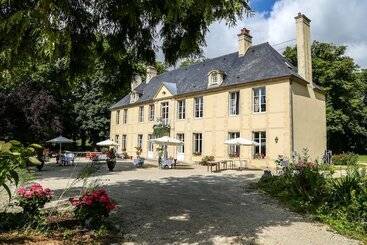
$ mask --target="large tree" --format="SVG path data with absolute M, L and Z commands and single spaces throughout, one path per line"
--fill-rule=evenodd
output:
M 366 70 L 360 70 L 352 58 L 345 55 L 347 47 L 328 43 L 323 43 L 315 41 L 312 45 L 312 57 L 313 79 L 316 84 L 320 85 L 325 89 L 326 95 L 326 101 L 328 148 L 337 152 L 346 151 L 366 152 L 367 148 L 367 109 L 365 100 L 367 92 L 367 74 Z M 287 47 L 283 54 L 295 65 L 297 65 L 297 53 L 295 47 Z
M 247 0 L 190 1 L 174 0 L 153 1 L 149 0 L 138 1 L 134 0 L 121 1 L 109 0 L 0 0 L 0 100 L 5 102 L 0 107 L 0 137 L 34 138 L 41 141 L 53 134 L 60 132 L 72 137 L 90 138 L 93 142 L 107 136 L 108 120 L 108 107 L 116 98 L 129 92 L 131 78 L 134 73 L 141 72 L 143 66 L 155 64 L 159 71 L 164 71 L 166 66 L 155 62 L 155 54 L 161 42 L 166 64 L 171 65 L 181 58 L 199 54 L 209 25 L 218 20 L 223 20 L 230 24 L 234 24 L 236 20 L 251 12 Z M 10 100 L 17 104 L 18 111 L 11 119 L 7 112 L 12 110 L 8 94 L 20 96 L 18 91 L 26 93 L 21 100 Z M 43 128 L 47 128 L 47 132 L 36 132 Z M 44 110 L 43 114 L 38 112 L 37 108 Z M 27 111 L 29 116 L 23 121 Z M 34 130 L 26 130 L 32 126 Z M 57 119 L 58 123 L 51 121 Z M 34 110 L 29 110 L 32 105 Z M 37 91 L 42 92 L 38 96 Z

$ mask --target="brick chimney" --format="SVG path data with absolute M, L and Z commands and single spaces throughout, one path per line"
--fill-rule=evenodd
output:
M 157 75 L 157 71 L 155 67 L 151 66 L 147 66 L 146 71 L 146 84 L 148 84 L 151 79 Z
M 251 47 L 252 43 L 252 37 L 250 34 L 250 30 L 246 29 L 247 28 L 242 28 L 240 33 L 236 36 L 238 36 L 238 41 L 239 45 L 238 52 L 239 56 L 242 56 L 246 54 L 247 50 Z
M 299 14 L 295 17 L 296 21 L 296 36 L 297 46 L 298 74 L 302 77 L 312 85 L 312 68 L 311 49 L 310 26 L 311 20 L 302 13 L 297 13 Z

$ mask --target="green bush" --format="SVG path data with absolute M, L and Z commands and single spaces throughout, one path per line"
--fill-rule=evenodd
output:
M 298 157 L 294 159 L 288 164 L 283 166 L 281 174 L 273 176 L 262 177 L 258 183 L 259 188 L 288 204 L 295 209 L 304 213 L 311 213 L 316 218 L 331 225 L 337 230 L 341 232 L 363 240 L 367 238 L 367 177 L 365 168 L 361 170 L 355 166 L 349 166 L 345 175 L 339 178 L 334 178 L 331 171 L 319 167 L 323 165 L 308 162 L 305 158 Z
M 201 165 L 205 166 L 207 165 L 209 161 L 213 161 L 215 160 L 214 156 L 204 156 L 200 162 Z
M 353 165 L 357 165 L 358 161 L 358 155 L 353 153 L 341 153 L 343 154 L 335 155 L 332 157 L 332 161 L 334 165 L 346 165 L 350 166 Z

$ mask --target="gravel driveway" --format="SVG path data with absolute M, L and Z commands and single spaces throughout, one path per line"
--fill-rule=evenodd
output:
M 184 166 L 178 169 L 161 170 L 154 166 L 136 170 L 129 162 L 118 162 L 114 172 L 108 172 L 105 166 L 100 169 L 96 177 L 91 179 L 100 179 L 107 187 L 112 196 L 120 205 L 119 210 L 110 217 L 119 222 L 124 233 L 123 241 L 140 244 L 272 244 L 357 244 L 359 243 L 334 233 L 327 226 L 307 220 L 298 215 L 283 208 L 270 198 L 258 192 L 251 187 L 250 183 L 256 181 L 262 174 L 258 171 L 226 171 L 219 173 L 208 173 L 204 167 L 198 166 Z M 57 167 L 52 164 L 47 166 L 39 175 L 39 182 L 59 192 L 72 181 L 71 175 L 75 175 L 82 167 L 84 163 L 80 163 L 77 167 Z M 71 195 L 79 190 L 80 182 L 72 190 Z

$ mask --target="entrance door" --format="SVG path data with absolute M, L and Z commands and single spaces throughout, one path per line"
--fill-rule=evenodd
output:
M 184 143 L 183 145 L 177 146 L 177 161 L 183 162 L 184 160 L 184 149 L 185 151 Z M 178 133 L 177 135 L 177 139 L 183 142 L 185 142 L 184 139 L 184 134 L 182 133 Z

